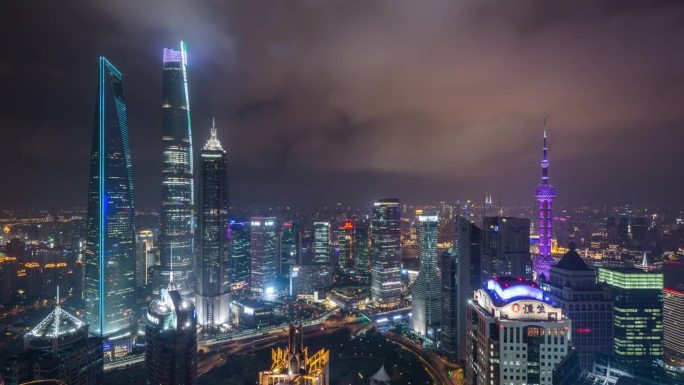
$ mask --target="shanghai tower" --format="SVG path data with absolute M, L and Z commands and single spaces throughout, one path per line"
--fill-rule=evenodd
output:
M 137 318 L 135 291 L 136 283 L 135 277 L 136 257 L 135 251 L 134 208 L 131 159 L 129 146 L 126 105 L 124 97 L 122 74 L 104 57 L 99 58 L 99 83 L 93 131 L 88 198 L 85 261 L 85 318 L 91 334 L 112 339 L 125 336 L 135 329 Z
M 161 270 L 155 289 L 167 288 L 172 273 L 173 282 L 183 295 L 191 295 L 194 291 L 194 219 L 193 156 L 190 109 L 187 79 L 187 51 L 184 43 L 180 41 L 180 50 L 163 49 L 163 102 L 162 107 L 163 127 L 162 142 L 163 152 L 160 250 Z

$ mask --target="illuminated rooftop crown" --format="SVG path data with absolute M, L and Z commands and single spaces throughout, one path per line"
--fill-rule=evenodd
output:
M 34 337 L 57 338 L 81 329 L 85 324 L 77 318 L 61 308 L 59 300 L 59 288 L 57 288 L 57 295 L 55 309 L 27 334 Z
M 493 302 L 498 306 L 502 306 L 515 301 L 522 300 L 536 300 L 544 302 L 550 305 L 555 305 L 544 293 L 542 289 L 533 281 L 527 281 L 521 278 L 505 277 L 494 277 L 487 281 L 484 288 L 488 293 Z
M 203 148 L 203 150 L 216 151 L 225 151 L 222 147 L 220 142 L 217 137 L 217 132 L 215 124 L 215 119 L 212 118 L 212 127 L 210 133 L 210 138 L 206 143 Z

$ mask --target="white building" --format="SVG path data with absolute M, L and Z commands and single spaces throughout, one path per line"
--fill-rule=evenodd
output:
M 482 385 L 552 385 L 552 370 L 568 353 L 571 346 L 572 332 L 571 321 L 565 317 L 561 308 L 555 305 L 536 283 L 515 278 L 501 277 L 491 279 L 480 289 L 476 291 L 467 308 L 466 335 L 467 354 L 466 383 Z

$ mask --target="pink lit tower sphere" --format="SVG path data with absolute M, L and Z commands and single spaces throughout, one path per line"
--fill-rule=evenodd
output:
M 546 118 L 544 122 L 543 147 L 543 155 L 541 163 L 542 171 L 542 180 L 540 185 L 536 188 L 534 193 L 539 205 L 539 223 L 538 227 L 539 243 L 539 254 L 533 258 L 533 268 L 538 280 L 543 274 L 544 279 L 548 279 L 550 268 L 553 262 L 551 254 L 552 222 L 552 214 L 551 210 L 553 201 L 556 196 L 556 190 L 549 182 L 548 171 L 549 163 L 547 155 L 548 150 L 547 143 Z

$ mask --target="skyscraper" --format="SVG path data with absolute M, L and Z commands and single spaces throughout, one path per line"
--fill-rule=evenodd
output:
M 314 229 L 314 258 L 313 262 L 317 264 L 330 264 L 330 223 L 325 221 L 317 221 L 313 223 Z
M 198 360 L 197 351 L 197 333 L 196 328 L 197 322 L 194 305 L 190 300 L 183 298 L 179 292 L 171 284 L 168 289 L 161 289 L 161 298 L 153 300 L 148 307 L 146 318 L 146 330 L 145 371 L 147 384 L 176 385 L 196 385 L 198 380 L 197 369 Z
M 418 242 L 420 258 L 420 269 L 418 275 L 413 284 L 412 295 L 412 313 L 411 324 L 414 331 L 430 341 L 436 341 L 437 333 L 437 328 L 441 321 L 441 284 L 437 266 L 437 233 L 438 219 L 437 215 L 418 215 Z
M 542 170 L 542 179 L 541 183 L 535 190 L 535 197 L 539 204 L 539 224 L 538 228 L 539 240 L 539 255 L 534 257 L 534 266 L 537 277 L 543 276 L 548 278 L 550 268 L 553 261 L 551 255 L 552 223 L 552 214 L 551 209 L 553 200 L 556 196 L 556 189 L 548 182 L 548 172 L 549 162 L 547 156 L 548 149 L 547 144 L 546 119 L 545 124 L 543 138 L 543 151 L 541 164 Z
M 530 384 L 549 385 L 553 384 L 553 369 L 570 352 L 572 336 L 572 321 L 566 317 L 562 308 L 553 303 L 535 283 L 518 278 L 504 277 L 497 277 L 488 280 L 483 287 L 475 292 L 472 301 L 467 308 L 467 350 L 465 372 L 466 383 L 474 385 L 509 384 L 517 385 Z
M 369 259 L 370 250 L 369 231 L 369 227 L 367 223 L 358 221 L 355 225 L 353 237 L 353 248 L 354 268 L 356 273 L 361 277 L 367 280 L 370 272 Z
M 185 44 L 180 42 L 180 51 L 166 48 L 163 52 L 163 102 L 162 106 L 163 130 L 162 142 L 163 148 L 161 224 L 160 247 L 161 271 L 155 290 L 168 286 L 171 270 L 174 274 L 173 282 L 184 295 L 189 294 L 194 290 L 195 282 L 193 274 L 194 252 L 193 238 L 194 230 L 193 208 L 194 202 L 192 137 L 187 74 L 187 49 Z
M 154 254 L 153 252 L 155 235 L 152 230 L 141 230 L 137 233 L 136 244 L 136 253 L 137 257 L 136 270 L 136 280 L 138 287 L 145 288 L 148 283 L 148 270 L 154 263 Z
M 632 268 L 599 268 L 598 275 L 599 282 L 603 282 L 611 287 L 614 306 L 613 313 L 613 352 L 620 358 L 647 365 L 651 364 L 653 359 L 662 359 L 663 353 L 663 274 L 648 272 Z
M 441 257 L 442 279 L 442 315 L 440 341 L 440 348 L 453 358 L 465 359 L 466 323 L 465 315 L 467 303 L 475 290 L 481 286 L 481 270 L 482 230 L 462 216 L 457 216 L 454 220 L 455 234 L 454 247 L 444 252 Z
M 230 238 L 231 252 L 230 250 L 231 265 L 230 269 L 231 277 L 230 281 L 233 288 L 240 288 L 245 286 L 250 283 L 251 277 L 251 251 L 250 253 L 251 240 L 250 221 L 234 220 L 230 222 Z
M 670 357 L 677 359 L 684 359 L 684 334 L 681 332 L 684 328 L 684 263 L 672 261 L 664 261 L 664 303 L 663 308 L 664 336 L 664 343 L 665 353 Z
M 290 273 L 291 267 L 299 263 L 299 246 L 300 248 L 299 234 L 297 226 L 292 220 L 284 222 L 281 227 L 280 238 L 280 265 L 278 270 L 281 277 L 288 278 L 290 277 Z
M 70 385 L 96 385 L 102 383 L 103 362 L 102 341 L 99 337 L 88 337 L 88 326 L 78 319 L 61 308 L 59 298 L 57 298 L 55 309 L 23 337 L 24 351 L 5 360 L 3 371 L 4 384 L 17 384 L 47 378 L 59 379 Z
M 201 150 L 200 176 L 198 209 L 199 213 L 199 232 L 200 252 L 197 271 L 196 304 L 198 323 L 209 329 L 229 323 L 230 285 L 230 241 L 228 237 L 229 227 L 229 219 L 228 214 L 229 202 L 228 165 L 226 152 L 222 147 L 217 137 L 216 122 L 212 122 L 211 134 L 210 138 Z
M 384 199 L 374 203 L 372 211 L 371 228 L 371 257 L 372 273 L 371 288 L 372 300 L 380 307 L 391 307 L 399 305 L 401 297 L 400 254 L 401 254 L 400 209 L 398 199 Z
M 510 276 L 531 279 L 530 238 L 530 221 L 524 218 L 504 217 L 484 217 L 484 227 L 482 271 L 482 281 L 495 276 Z
M 338 242 L 338 266 L 347 272 L 353 265 L 354 261 L 354 257 L 353 253 L 354 249 L 354 242 L 353 238 L 355 225 L 353 220 L 344 220 L 338 230 L 338 234 L 337 238 Z
M 85 269 L 85 321 L 90 324 L 90 333 L 99 336 L 114 338 L 126 335 L 134 329 L 138 315 L 135 294 L 136 253 L 135 244 L 133 182 L 122 74 L 104 57 L 99 57 L 99 81 L 90 164 L 90 173 L 86 230 Z
M 276 234 L 277 218 L 273 217 L 251 217 L 251 242 L 250 246 L 251 260 L 251 286 L 254 291 L 262 293 L 275 284 L 276 274 L 276 244 L 277 238 Z
M 584 369 L 590 369 L 597 353 L 607 354 L 612 352 L 613 331 L 612 326 L 612 302 L 610 288 L 604 284 L 597 284 L 597 272 L 590 268 L 575 250 L 575 245 L 570 243 L 569 250 L 561 260 L 550 269 L 550 276 L 542 284 L 545 291 L 552 300 L 565 310 L 567 316 L 573 320 L 573 344 L 578 355 L 579 363 Z

